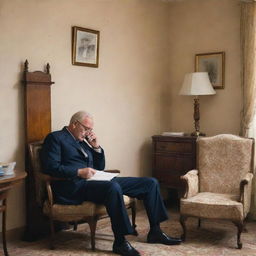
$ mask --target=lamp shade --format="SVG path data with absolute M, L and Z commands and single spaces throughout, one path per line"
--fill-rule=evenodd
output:
M 182 95 L 197 95 L 195 96 L 202 95 L 211 95 L 216 94 L 209 79 L 208 73 L 206 72 L 193 72 L 195 73 L 190 73 L 186 74 L 180 91 L 179 94 Z

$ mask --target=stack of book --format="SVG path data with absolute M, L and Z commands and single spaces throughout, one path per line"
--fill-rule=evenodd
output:
M 183 136 L 186 134 L 183 132 L 164 132 L 160 135 L 165 136 Z
M 5 163 L 1 162 L 0 162 L 0 176 L 9 175 L 13 175 L 14 173 L 14 168 L 16 164 L 16 162 Z

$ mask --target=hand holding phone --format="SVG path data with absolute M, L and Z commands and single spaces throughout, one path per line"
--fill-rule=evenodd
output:
M 87 134 L 86 139 L 89 144 L 94 148 L 99 148 L 100 144 L 99 146 L 98 140 L 96 134 L 92 131 L 89 132 L 91 133 Z
M 90 142 L 94 139 L 90 136 L 86 136 L 86 140 L 89 142 Z

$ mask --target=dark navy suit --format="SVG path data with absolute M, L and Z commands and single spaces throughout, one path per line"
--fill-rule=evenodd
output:
M 126 235 L 133 233 L 133 229 L 130 223 L 123 200 L 123 194 L 128 196 L 143 200 L 149 221 L 151 227 L 157 225 L 168 218 L 167 213 L 160 194 L 157 180 L 153 178 L 119 177 L 114 178 L 110 181 L 88 181 L 77 176 L 77 170 L 80 168 L 90 167 L 99 170 L 103 170 L 105 166 L 105 158 L 103 148 L 100 154 L 84 142 L 78 143 L 65 127 L 61 131 L 51 132 L 45 139 L 41 153 L 41 158 L 44 172 L 55 177 L 63 177 L 69 179 L 64 181 L 56 181 L 53 185 L 54 199 L 57 203 L 64 204 L 79 204 L 86 200 L 105 205 L 108 213 L 111 219 L 112 227 L 114 234 Z

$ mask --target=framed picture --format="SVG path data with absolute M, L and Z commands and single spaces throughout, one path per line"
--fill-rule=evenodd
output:
M 208 72 L 210 80 L 214 89 L 224 89 L 224 85 L 225 59 L 225 53 L 223 52 L 218 52 L 214 53 L 208 53 L 196 54 L 195 59 L 195 71 L 198 72 Z
M 73 28 L 72 26 L 72 64 L 75 65 L 79 65 L 93 67 L 98 67 L 99 57 L 99 38 L 100 32 L 95 30 L 74 26 Z

